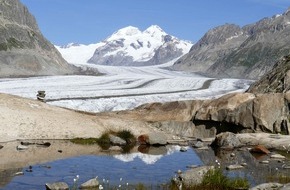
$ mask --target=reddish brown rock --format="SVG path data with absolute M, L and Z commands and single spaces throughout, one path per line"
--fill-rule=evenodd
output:
M 149 143 L 149 136 L 145 134 L 141 135 L 140 135 L 137 140 L 138 140 L 138 143 L 142 145 L 145 145 Z
M 258 145 L 254 147 L 249 151 L 254 153 L 269 154 L 270 152 L 270 151 L 262 145 Z

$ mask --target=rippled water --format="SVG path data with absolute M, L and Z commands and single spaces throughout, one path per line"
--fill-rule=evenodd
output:
M 195 150 L 190 149 L 186 152 L 179 152 L 180 147 L 176 146 L 174 147 L 167 147 L 167 152 L 164 154 L 151 154 L 136 153 L 111 156 L 95 156 L 91 155 L 75 157 L 46 163 L 39 165 L 33 165 L 30 172 L 29 166 L 23 169 L 24 175 L 14 177 L 9 184 L 2 188 L 4 190 L 21 190 L 34 189 L 36 190 L 45 189 L 45 183 L 63 181 L 67 183 L 71 186 L 73 185 L 73 179 L 78 175 L 80 176 L 79 180 L 79 184 L 97 176 L 102 183 L 104 178 L 106 185 L 108 179 L 110 186 L 126 185 L 126 183 L 133 184 L 141 183 L 149 186 L 156 187 L 161 184 L 169 182 L 177 170 L 186 170 L 186 167 L 190 165 L 201 165 L 202 162 L 194 151 Z

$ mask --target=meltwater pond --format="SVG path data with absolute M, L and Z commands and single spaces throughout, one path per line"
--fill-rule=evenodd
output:
M 78 184 L 82 183 L 97 176 L 98 176 L 99 181 L 105 185 L 115 186 L 131 184 L 141 184 L 154 189 L 160 185 L 168 183 L 180 168 L 183 172 L 189 165 L 202 165 L 202 162 L 194 151 L 190 148 L 185 152 L 180 152 L 180 146 L 166 146 L 168 147 L 155 148 L 151 148 L 147 154 L 136 152 L 128 154 L 106 155 L 85 155 L 68 158 L 24 167 L 25 168 L 20 169 L 25 175 L 16 176 L 12 178 L 4 185 L 0 189 L 7 190 L 15 189 L 20 190 L 34 189 L 36 190 L 45 189 L 45 183 L 49 183 L 53 182 L 62 181 L 67 183 L 72 187 L 74 179 L 79 174 L 79 179 Z M 0 184 L 4 184 L 2 180 Z

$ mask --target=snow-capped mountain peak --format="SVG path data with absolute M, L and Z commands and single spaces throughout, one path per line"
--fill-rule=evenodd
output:
M 136 66 L 147 65 L 153 65 L 165 63 L 186 53 L 190 50 L 192 43 L 177 38 L 168 34 L 156 25 L 152 25 L 142 32 L 138 28 L 131 26 L 123 28 L 115 32 L 103 41 L 94 45 L 92 43 L 89 48 L 86 48 L 82 45 L 77 47 L 75 46 L 71 46 L 65 49 L 61 47 L 57 47 L 67 61 L 71 63 L 87 63 L 87 62 L 92 63 L 106 65 L 116 65 L 123 66 L 132 65 Z M 70 55 L 70 50 L 73 55 Z M 81 62 L 80 59 L 84 60 Z
M 162 30 L 158 25 L 151 25 L 151 26 L 147 28 L 147 29 L 143 31 L 143 33 L 147 33 L 152 35 L 157 34 L 163 35 L 167 35 L 167 33 Z
M 128 37 L 136 35 L 141 34 L 141 32 L 137 27 L 129 26 L 124 28 L 123 28 L 114 33 L 108 38 L 105 40 L 108 41 L 114 40 L 126 37 Z

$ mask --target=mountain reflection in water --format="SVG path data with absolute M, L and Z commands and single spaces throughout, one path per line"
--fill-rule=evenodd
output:
M 163 183 L 168 183 L 178 169 L 185 171 L 189 165 L 202 165 L 201 161 L 193 150 L 189 148 L 187 152 L 180 152 L 180 146 L 167 146 L 158 148 L 152 147 L 147 150 L 149 154 L 137 152 L 129 153 L 131 154 L 107 155 L 86 155 L 63 159 L 41 164 L 32 165 L 32 171 L 29 172 L 29 166 L 23 168 L 24 175 L 20 176 L 16 176 L 9 180 L 7 185 L 2 187 L 3 190 L 18 189 L 45 189 L 45 183 L 63 181 L 67 183 L 71 186 L 76 175 L 80 175 L 79 184 L 97 176 L 101 182 L 109 180 L 110 185 L 128 184 L 136 184 L 141 183 L 147 185 L 151 185 L 156 186 Z M 122 182 L 120 182 L 120 178 L 122 178 Z

